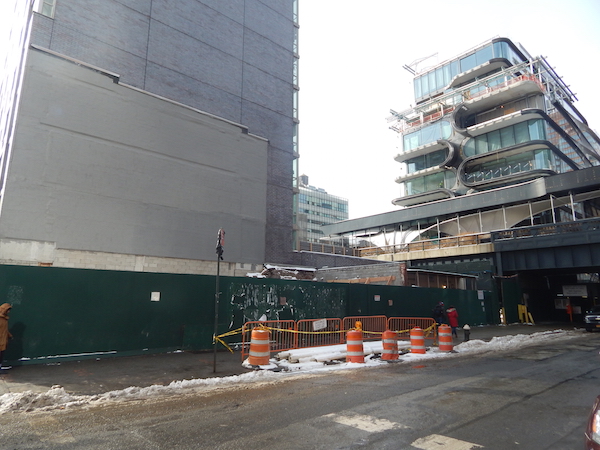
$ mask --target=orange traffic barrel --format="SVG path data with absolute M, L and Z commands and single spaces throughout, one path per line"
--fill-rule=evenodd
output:
M 382 360 L 398 360 L 398 336 L 396 332 L 389 330 L 383 331 L 382 339 L 383 349 L 382 356 Z
M 362 331 L 356 330 L 351 330 L 347 332 L 346 338 L 347 342 L 347 346 L 346 361 L 349 362 L 360 363 L 364 363 L 363 335 Z
M 411 353 L 420 354 L 425 354 L 426 352 L 424 341 L 424 332 L 420 327 L 416 327 L 410 330 L 410 335 L 411 349 Z
M 443 324 L 438 327 L 439 345 L 439 351 L 450 352 L 454 349 L 453 348 L 452 335 L 450 326 Z
M 268 365 L 270 357 L 270 333 L 268 330 L 259 328 L 253 328 L 251 335 L 251 340 L 248 361 L 249 364 L 254 366 L 263 365 Z

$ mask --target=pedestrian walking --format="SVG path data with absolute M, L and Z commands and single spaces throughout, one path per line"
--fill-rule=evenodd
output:
M 445 323 L 445 317 L 444 304 L 443 302 L 439 302 L 433 310 L 432 312 L 432 316 L 435 321 L 436 321 L 437 325 L 441 325 L 441 324 Z
M 10 332 L 8 328 L 9 313 L 12 307 L 9 303 L 5 303 L 0 306 L 0 371 L 5 369 L 9 369 L 12 367 L 2 367 L 3 357 L 8 344 L 8 340 L 12 338 L 12 334 Z
M 448 319 L 449 324 L 452 330 L 452 333 L 453 337 L 457 337 L 458 338 L 457 332 L 458 322 L 458 313 L 455 307 L 454 306 L 450 306 L 446 311 L 446 315 Z

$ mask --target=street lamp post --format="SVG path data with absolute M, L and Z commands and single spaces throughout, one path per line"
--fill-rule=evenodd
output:
M 217 261 L 216 287 L 215 294 L 215 314 L 214 327 L 213 342 L 214 346 L 213 369 L 213 373 L 216 373 L 217 345 L 218 319 L 219 300 L 220 294 L 219 280 L 220 274 L 220 261 L 223 260 L 223 252 L 225 231 L 221 228 L 218 232 L 216 247 Z

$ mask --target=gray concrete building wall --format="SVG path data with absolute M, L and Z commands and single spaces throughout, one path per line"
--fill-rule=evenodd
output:
M 54 19 L 35 14 L 33 26 L 32 43 L 118 74 L 122 82 L 247 126 L 250 132 L 268 139 L 267 208 L 267 226 L 265 255 L 266 261 L 285 262 L 292 258 L 293 159 L 292 144 L 293 124 L 293 45 L 294 27 L 291 2 L 287 0 L 181 0 L 174 2 L 167 0 L 57 0 Z
M 28 55 L 19 115 L 0 218 L 0 237 L 4 243 L 21 240 L 42 242 L 45 249 L 50 248 L 214 261 L 217 230 L 222 227 L 226 230 L 226 256 L 229 261 L 255 263 L 264 261 L 265 253 L 268 143 L 265 139 L 249 134 L 245 127 L 117 83 L 109 75 L 33 48 Z

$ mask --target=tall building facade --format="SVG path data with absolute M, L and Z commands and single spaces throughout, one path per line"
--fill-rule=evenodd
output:
M 94 0 L 83 2 L 75 0 L 12 0 L 13 52 L 2 76 L 2 193 L 0 215 L 0 262 L 112 269 L 213 273 L 217 229 L 226 229 L 225 259 L 242 265 L 292 261 L 294 169 L 298 156 L 298 17 L 297 1 L 267 0 L 237 0 L 230 2 L 207 0 Z
M 402 135 L 403 149 L 394 159 L 401 164 L 397 181 L 403 194 L 392 203 L 404 207 L 500 189 L 522 184 L 524 189 L 541 179 L 600 165 L 600 140 L 574 105 L 575 95 L 542 57 L 532 57 L 521 47 L 506 38 L 496 38 L 414 76 L 415 106 L 400 113 L 393 112 L 396 120 L 393 128 Z M 435 232 L 448 235 L 511 227 L 523 222 L 544 223 L 553 221 L 546 201 L 530 203 L 531 209 L 503 204 L 489 205 L 484 211 L 457 211 L 457 215 L 435 223 Z M 597 215 L 598 200 L 586 196 L 557 199 L 558 203 L 573 204 L 572 214 L 588 217 Z
M 408 268 L 446 271 L 475 275 L 480 296 L 499 300 L 495 315 L 502 305 L 512 312 L 508 316 L 517 321 L 517 305 L 527 304 L 539 320 L 566 320 L 567 303 L 582 319 L 581 312 L 600 301 L 600 285 L 597 281 L 600 266 L 600 139 L 574 105 L 577 98 L 543 57 L 533 57 L 523 47 L 505 38 L 494 38 L 420 73 L 414 73 L 414 106 L 402 112 L 392 112 L 392 128 L 401 135 L 403 148 L 397 155 L 400 195 L 391 202 L 400 208 L 384 213 L 325 226 L 326 235 L 348 237 L 349 243 L 368 237 L 368 245 L 352 250 L 361 256 L 387 261 L 406 261 Z
M 298 208 L 297 217 L 297 223 L 299 230 L 298 236 L 301 242 L 320 243 L 325 236 L 322 226 L 349 219 L 348 218 L 348 200 L 338 196 L 327 193 L 324 189 L 313 186 L 309 184 L 308 176 L 302 174 L 299 178 Z

